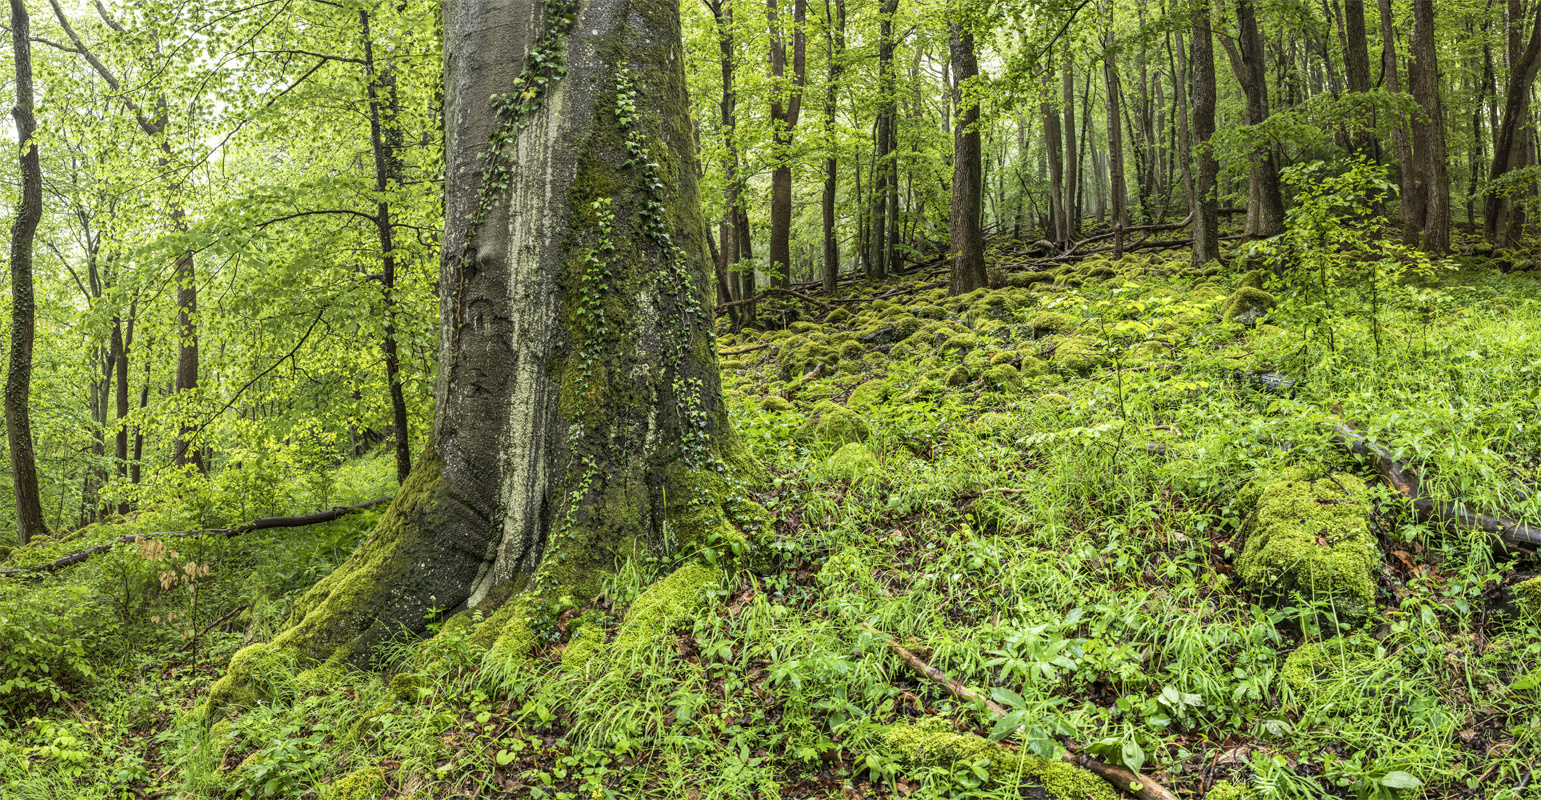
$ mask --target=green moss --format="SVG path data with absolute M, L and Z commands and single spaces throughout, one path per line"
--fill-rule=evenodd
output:
M 860 343 L 853 341 L 842 343 L 838 350 L 839 357 L 844 360 L 860 360 L 866 353 L 866 349 Z
M 1258 794 L 1245 785 L 1225 780 L 1215 782 L 1209 789 L 1205 796 L 1205 800 L 1251 800 Z
M 671 630 L 688 619 L 711 598 L 710 588 L 722 580 L 724 572 L 716 567 L 692 562 L 649 586 L 628 610 L 611 646 L 609 674 L 613 680 L 630 675 L 638 658 Z
M 1079 321 L 1065 314 L 1054 312 L 1041 312 L 1032 318 L 1029 324 L 1035 338 L 1055 333 L 1068 332 L 1078 325 Z
M 1106 362 L 1106 356 L 1097 342 L 1087 337 L 1068 337 L 1058 341 L 1049 362 L 1062 372 L 1084 375 Z
M 377 800 L 387 790 L 385 772 L 381 767 L 371 766 L 353 772 L 333 783 L 322 787 L 320 793 L 321 800 Z
M 879 462 L 873 452 L 863 444 L 853 442 L 845 445 L 820 464 L 819 472 L 825 479 L 854 481 L 869 474 L 878 472 L 880 468 Z
M 959 387 L 969 383 L 973 380 L 973 374 L 967 366 L 959 365 L 947 372 L 944 382 L 947 386 L 954 387 Z
M 1312 694 L 1325 679 L 1339 680 L 1357 675 L 1370 673 L 1385 666 L 1384 652 L 1378 650 L 1376 641 L 1362 634 L 1348 637 L 1337 637 L 1318 643 L 1304 643 L 1287 657 L 1279 672 L 1281 679 L 1298 693 L 1305 695 Z
M 980 338 L 974 334 L 960 333 L 949 337 L 941 344 L 941 351 L 945 353 L 955 351 L 966 351 L 976 349 L 980 344 Z
M 873 379 L 860 384 L 852 390 L 846 403 L 848 408 L 859 410 L 873 408 L 880 405 L 888 396 L 887 386 L 882 379 Z
M 1012 419 L 1010 415 L 998 412 L 988 412 L 983 414 L 972 423 L 971 427 L 974 433 L 983 438 L 991 437 L 1005 430 L 1009 425 Z
M 1237 567 L 1240 577 L 1255 590 L 1292 594 L 1333 603 L 1341 616 L 1356 618 L 1366 615 L 1374 603 L 1374 579 L 1381 557 L 1368 525 L 1371 511 L 1363 482 L 1351 475 L 1339 474 L 1317 480 L 1295 478 L 1275 481 L 1262 487 Z
M 945 717 L 929 717 L 914 725 L 894 725 L 880 734 L 880 740 L 889 753 L 911 766 L 965 769 L 982 760 L 989 762 L 986 768 L 992 785 L 1014 784 L 1020 776 L 1043 786 L 1049 796 L 1058 800 L 1118 800 L 1119 794 L 1106 782 L 1087 771 L 1060 761 L 1043 759 L 1023 752 L 1013 753 L 1000 745 L 972 735 L 954 733 Z
M 795 334 L 803 334 L 822 331 L 822 326 L 817 323 L 806 321 L 798 321 L 790 324 L 787 329 L 791 331 Z
M 432 693 L 428 680 L 420 674 L 404 672 L 394 675 L 390 682 L 390 687 L 397 700 L 408 703 L 413 703 Z
M 828 400 L 816 403 L 797 435 L 798 440 L 808 444 L 831 445 L 842 445 L 846 443 L 865 441 L 870 432 L 868 425 L 859 415 Z
M 991 367 L 984 373 L 984 381 L 991 387 L 998 390 L 1015 390 L 1020 389 L 1023 383 L 1023 376 L 1017 369 L 1007 364 L 999 364 Z
M 601 626 L 592 622 L 582 623 L 561 651 L 561 662 L 566 670 L 574 673 L 585 672 L 587 668 L 602 651 L 605 643 L 606 633 Z
M 1537 618 L 1541 618 L 1541 577 L 1537 577 L 1515 585 L 1514 590 L 1520 608 L 1522 612 Z
M 938 305 L 925 305 L 914 309 L 913 313 L 918 318 L 938 320 L 945 318 L 947 315 L 946 309 Z
M 851 314 L 846 308 L 837 308 L 826 316 L 824 322 L 827 324 L 839 324 L 847 321 L 851 318 Z
M 795 410 L 795 406 L 787 400 L 777 395 L 768 395 L 761 399 L 760 405 L 762 410 L 769 412 L 790 412 Z
M 1267 312 L 1276 306 L 1277 302 L 1272 295 L 1260 289 L 1249 286 L 1242 286 L 1230 295 L 1222 307 L 1220 313 L 1223 320 L 1250 326 L 1257 323 Z

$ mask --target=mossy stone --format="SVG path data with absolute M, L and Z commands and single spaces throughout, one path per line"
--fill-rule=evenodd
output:
M 745 368 L 746 364 L 741 360 L 733 359 L 727 360 L 720 360 L 718 365 L 720 370 L 728 371 L 729 370 L 740 370 Z
M 932 716 L 913 724 L 897 724 L 883 731 L 879 738 L 887 752 L 909 765 L 965 770 L 983 761 L 990 784 L 998 786 L 1022 776 L 1043 787 L 1049 797 L 1055 800 L 1118 800 L 1119 795 L 1107 782 L 1087 771 L 1061 761 L 1044 759 L 1021 751 L 1014 752 L 978 736 L 953 732 L 947 717 Z
M 856 413 L 826 399 L 815 404 L 809 416 L 799 431 L 798 440 L 807 444 L 836 445 L 865 441 L 871 433 L 867 423 Z
M 964 365 L 958 365 L 947 372 L 944 382 L 947 386 L 954 387 L 959 387 L 969 383 L 973 380 L 973 375 L 970 369 Z
M 888 397 L 888 391 L 884 381 L 880 379 L 873 379 L 860 384 L 852 390 L 846 404 L 849 409 L 869 409 L 879 405 Z
M 988 368 L 983 376 L 987 385 L 997 390 L 1017 390 L 1021 388 L 1023 383 L 1023 376 L 1017 369 L 1007 364 L 998 364 Z
M 817 323 L 806 321 L 797 321 L 788 325 L 787 329 L 796 334 L 804 334 L 822 331 L 822 326 Z
M 1513 586 L 1513 588 L 1519 607 L 1523 613 L 1537 619 L 1541 619 L 1541 577 L 1536 577 Z
M 1355 476 L 1341 473 L 1323 479 L 1308 479 L 1298 470 L 1266 484 L 1258 493 L 1243 552 L 1237 560 L 1238 574 L 1251 588 L 1333 602 L 1341 617 L 1363 618 L 1373 606 L 1375 576 L 1381 557 L 1368 525 L 1372 508 L 1363 482 Z
M 1051 334 L 1068 332 L 1076 327 L 1079 321 L 1065 314 L 1045 311 L 1036 315 L 1030 320 L 1029 325 L 1035 338 Z
M 357 770 L 334 782 L 323 786 L 319 794 L 321 800 L 376 800 L 384 794 L 387 788 L 384 770 L 377 765 Z
M 1049 362 L 1062 372 L 1084 375 L 1106 362 L 1106 356 L 1098 342 L 1086 337 L 1067 337 L 1058 342 Z
M 843 360 L 860 360 L 866 353 L 866 348 L 859 343 L 854 341 L 849 341 L 840 345 L 838 352 L 839 357 Z
M 941 351 L 945 353 L 955 351 L 964 351 L 976 349 L 981 344 L 978 336 L 968 333 L 959 333 L 949 337 L 941 344 Z
M 767 412 L 790 412 L 795 410 L 795 406 L 786 399 L 776 395 L 768 395 L 761 399 L 760 405 L 763 410 Z
M 938 320 L 945 318 L 947 315 L 946 309 L 938 305 L 925 305 L 914 309 L 913 314 L 918 318 Z
M 862 443 L 852 442 L 843 446 L 821 463 L 819 469 L 820 474 L 826 478 L 853 481 L 879 471 L 880 465 L 874 453 Z
M 844 323 L 850 320 L 852 315 L 846 308 L 837 308 L 826 316 L 824 322 L 827 324 L 839 324 Z
M 1277 305 L 1276 299 L 1270 294 L 1260 289 L 1243 285 L 1232 293 L 1221 308 L 1221 317 L 1224 321 L 1237 323 L 1248 326 L 1254 325 L 1272 309 Z

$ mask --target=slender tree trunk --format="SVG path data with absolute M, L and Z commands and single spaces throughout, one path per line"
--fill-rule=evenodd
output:
M 1193 170 L 1193 138 L 1191 130 L 1191 118 L 1188 91 L 1191 75 L 1186 39 L 1179 31 L 1175 37 L 1176 63 L 1176 77 L 1174 81 L 1174 93 L 1178 110 L 1176 114 L 1178 133 L 1178 159 L 1187 214 L 1196 216 L 1198 199 L 1195 189 Z
M 1420 247 L 1430 253 L 1443 253 L 1449 250 L 1450 203 L 1442 104 L 1439 87 L 1434 25 L 1433 3 L 1414 3 L 1414 23 L 1410 46 L 1409 83 L 1414 98 L 1424 112 L 1414 119 L 1413 129 L 1416 164 L 1423 179 L 1426 198 L 1425 212 Z
M 395 300 L 396 264 L 390 206 L 387 193 L 401 180 L 400 150 L 402 142 L 401 130 L 396 123 L 399 109 L 394 72 L 391 63 L 379 68 L 375 63 L 368 11 L 360 10 L 359 17 L 362 33 L 365 72 L 377 201 L 374 220 L 381 252 L 382 273 L 381 286 L 384 322 L 382 346 L 392 411 L 392 420 L 397 479 L 400 484 L 405 482 L 411 470 L 410 434 L 407 411 L 401 379 L 395 318 L 397 313 Z
M 1063 188 L 1064 192 L 1062 206 L 1066 211 L 1066 241 L 1075 238 L 1078 218 L 1077 185 L 1080 175 L 1076 135 L 1073 61 L 1067 53 L 1062 74 L 1062 89 L 1063 141 L 1065 160 Z
M 826 28 L 826 46 L 828 65 L 828 83 L 826 88 L 825 125 L 826 145 L 828 152 L 825 162 L 825 180 L 822 193 L 823 259 L 822 286 L 828 292 L 835 291 L 839 269 L 839 244 L 835 225 L 836 219 L 835 211 L 838 171 L 835 125 L 837 108 L 837 93 L 843 74 L 846 17 L 844 0 L 825 0 Z
M 1110 28 L 1104 35 L 1104 54 L 1103 64 L 1106 93 L 1106 105 L 1108 148 L 1109 198 L 1111 223 L 1115 231 L 1115 258 L 1122 258 L 1123 239 L 1120 230 L 1128 225 L 1128 216 L 1126 208 L 1127 192 L 1124 158 L 1123 132 L 1119 104 L 1121 92 L 1119 74 L 1115 60 L 1111 52 L 1114 41 Z M 1111 14 L 1111 3 L 1106 13 Z
M 1193 127 L 1197 157 L 1197 175 L 1195 188 L 1197 213 L 1193 222 L 1194 239 L 1193 265 L 1201 268 L 1219 257 L 1218 206 L 1216 191 L 1218 167 L 1210 141 L 1215 132 L 1216 82 L 1209 0 L 1194 0 L 1193 5 L 1192 57 L 1193 77 Z
M 11 233 L 12 336 L 4 398 L 7 435 L 10 451 L 19 543 L 23 545 L 47 532 L 39 491 L 33 438 L 30 426 L 29 399 L 33 348 L 35 307 L 32 280 L 34 237 L 42 215 L 42 175 L 36 142 L 29 18 L 23 0 L 11 0 L 11 21 L 17 100 L 12 112 L 17 128 L 21 182 L 20 201 Z
M 129 414 L 129 357 L 133 343 L 133 332 L 135 316 L 135 304 L 131 303 L 127 325 L 118 317 L 114 317 L 113 332 L 114 348 L 118 354 L 114 364 L 115 374 L 115 417 L 116 425 L 115 450 L 116 472 L 119 479 L 125 481 L 128 477 L 129 459 L 127 418 Z M 126 501 L 121 501 L 117 508 L 117 513 L 125 517 L 130 511 L 132 506 Z
M 1242 85 L 1247 98 L 1247 124 L 1260 125 L 1268 119 L 1269 112 L 1264 41 L 1258 28 L 1253 0 L 1236 0 L 1235 7 L 1240 31 L 1239 42 L 1241 71 L 1245 78 Z M 1256 204 L 1255 229 L 1250 234 L 1260 237 L 1271 237 L 1284 231 L 1284 208 L 1272 146 L 1264 144 L 1250 155 L 1250 191 Z
M 733 13 L 732 0 L 708 0 L 707 4 L 714 17 L 719 46 L 722 81 L 722 97 L 720 103 L 721 124 L 724 143 L 725 206 L 721 255 L 722 265 L 718 270 L 727 274 L 733 299 L 744 299 L 755 294 L 755 278 L 752 265 L 745 270 L 739 262 L 751 260 L 747 212 L 741 207 L 736 107 Z M 752 322 L 755 318 L 755 303 L 732 309 L 736 326 Z M 733 244 L 729 246 L 730 233 Z
M 1541 4 L 1532 15 L 1532 28 L 1527 44 L 1511 53 L 1509 78 L 1506 85 L 1502 120 L 1499 127 L 1488 177 L 1490 182 L 1497 182 L 1513 168 L 1523 165 L 1526 144 L 1522 127 L 1530 116 L 1531 94 L 1541 63 Z M 1511 236 L 1521 228 L 1520 209 L 1512 200 L 1513 195 L 1490 195 L 1485 205 L 1484 232 L 1489 240 L 1506 246 L 1512 244 Z M 1511 43 L 1515 43 L 1523 21 L 1515 8 L 1519 3 L 1511 3 L 1509 25 Z
M 1045 101 L 1040 105 L 1045 127 L 1045 143 L 1050 185 L 1050 205 L 1052 220 L 1052 229 L 1050 233 L 1057 244 L 1063 245 L 1071 236 L 1068 219 L 1068 210 L 1064 201 L 1064 155 L 1061 117 L 1049 101 Z M 1044 76 L 1048 87 L 1052 87 L 1052 74 Z
M 772 79 L 772 96 L 771 111 L 773 152 L 772 191 L 768 248 L 769 264 L 775 285 L 785 288 L 791 283 L 790 233 L 792 206 L 792 169 L 790 149 L 801 109 L 802 93 L 805 82 L 805 36 L 806 0 L 794 0 L 792 77 L 790 83 L 785 81 L 786 44 L 779 26 L 778 0 L 767 0 L 767 17 L 771 30 L 770 74 Z
M 1395 112 L 1392 126 L 1399 176 L 1404 243 L 1416 245 L 1424 221 L 1424 199 L 1419 187 L 1411 142 L 1407 129 L 1407 118 L 1405 114 Z M 1387 91 L 1393 94 L 1401 93 L 1396 46 L 1396 30 L 1391 0 L 1378 0 L 1383 42 L 1383 69 Z
M 981 226 L 982 163 L 981 140 L 978 125 L 980 114 L 977 100 L 967 95 L 979 73 L 972 33 L 955 20 L 950 23 L 949 45 L 952 69 L 952 100 L 957 109 L 954 122 L 954 149 L 950 230 L 950 270 L 949 293 L 953 295 L 965 294 L 987 285 Z

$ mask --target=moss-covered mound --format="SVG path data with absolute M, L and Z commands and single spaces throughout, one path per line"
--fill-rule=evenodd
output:
M 806 444 L 832 446 L 838 446 L 853 442 L 863 442 L 869 437 L 870 428 L 860 415 L 829 400 L 824 400 L 817 403 L 799 431 L 798 440 Z
M 1371 509 L 1362 480 L 1345 473 L 1313 478 L 1309 469 L 1295 468 L 1254 483 L 1252 491 L 1257 498 L 1244 549 L 1236 564 L 1240 576 L 1254 590 L 1276 595 L 1287 594 L 1310 600 L 1331 602 L 1341 617 L 1362 618 L 1374 606 L 1374 579 L 1381 557 L 1369 526 Z
M 1277 305 L 1277 300 L 1270 294 L 1259 288 L 1244 285 L 1235 290 L 1227 299 L 1221 309 L 1221 316 L 1224 321 L 1237 323 L 1248 326 L 1254 325 Z
M 1091 773 L 1066 763 L 1044 759 L 1021 752 L 1014 752 L 977 736 L 955 733 L 945 718 L 931 717 L 913 725 L 896 725 L 887 729 L 881 739 L 889 752 L 910 766 L 965 770 L 976 764 L 988 771 L 989 783 L 997 786 L 1040 785 L 1054 800 L 1117 800 L 1119 794 L 1107 783 Z

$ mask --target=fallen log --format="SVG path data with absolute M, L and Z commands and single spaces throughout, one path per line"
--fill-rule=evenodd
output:
M 1079 752 L 1075 745 L 1065 744 L 1066 753 L 1059 759 L 1098 775 L 1121 792 L 1131 794 L 1141 800 L 1177 800 L 1174 794 L 1149 777 L 1135 774 L 1121 767 L 1104 763 Z M 889 635 L 863 623 L 862 628 L 882 637 L 898 657 L 917 675 L 939 685 L 954 697 L 967 703 L 980 703 L 996 720 L 1005 717 L 1007 710 L 932 666 L 902 646 Z
M 1408 500 L 1419 520 L 1440 522 L 1466 528 L 1476 529 L 1497 537 L 1510 549 L 1519 552 L 1530 552 L 1541 546 L 1541 527 L 1533 526 L 1521 521 L 1475 513 L 1453 503 L 1438 502 L 1424 494 L 1417 476 L 1409 471 L 1404 463 L 1393 456 L 1389 449 L 1373 441 L 1345 423 L 1339 422 L 1332 426 L 1336 434 L 1332 441 L 1352 453 L 1371 457 L 1379 473 L 1388 484 Z
M 393 498 L 380 498 L 353 506 L 339 507 L 306 515 L 262 518 L 229 528 L 215 528 L 122 535 L 100 545 L 70 554 L 47 564 L 8 570 L 0 570 L 0 578 L 42 572 L 51 572 L 73 564 L 82 562 L 95 555 L 110 551 L 116 544 L 136 542 L 151 538 L 164 538 L 219 534 L 229 538 L 257 530 L 284 527 L 299 527 L 328 522 L 389 502 Z

